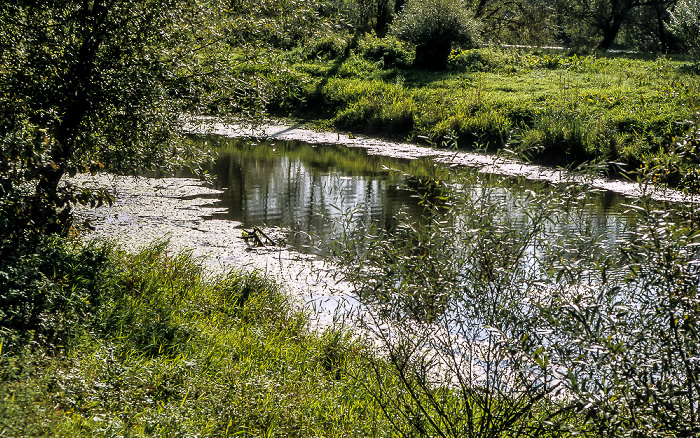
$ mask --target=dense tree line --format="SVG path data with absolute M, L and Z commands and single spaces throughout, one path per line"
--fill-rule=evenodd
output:
M 469 0 L 460 3 L 478 20 L 484 23 L 483 32 L 486 40 L 508 44 L 545 45 L 565 45 L 570 47 L 607 50 L 613 47 L 635 50 L 659 52 L 679 52 L 689 49 L 692 43 L 687 36 L 677 34 L 669 25 L 675 10 L 693 11 L 697 20 L 698 12 L 697 2 L 682 0 L 479 0 Z M 380 37 L 387 32 L 394 16 L 400 12 L 406 2 L 393 0 L 356 0 L 347 2 L 334 2 L 340 8 L 352 13 L 352 17 L 360 29 L 374 29 Z

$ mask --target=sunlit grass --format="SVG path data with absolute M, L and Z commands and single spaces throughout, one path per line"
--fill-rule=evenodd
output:
M 314 119 L 326 128 L 412 139 L 423 135 L 436 140 L 456 134 L 460 147 L 485 147 L 527 151 L 526 157 L 562 165 L 576 165 L 586 161 L 623 161 L 633 168 L 650 159 L 666 155 L 677 139 L 687 133 L 699 107 L 700 79 L 690 61 L 683 57 L 676 58 L 635 55 L 577 55 L 558 52 L 481 49 L 452 52 L 449 71 L 435 72 L 411 69 L 367 58 L 357 47 L 346 56 L 315 58 L 302 55 L 304 51 L 288 54 L 285 62 L 297 78 L 288 83 L 299 82 L 299 94 L 284 105 L 273 109 L 276 113 Z M 392 46 L 387 54 L 400 50 Z
M 333 330 L 317 335 L 307 327 L 307 319 L 276 286 L 255 273 L 232 272 L 222 277 L 207 278 L 200 262 L 186 253 L 172 254 L 164 243 L 157 243 L 135 255 L 112 252 L 114 275 L 103 290 L 112 297 L 85 326 L 81 335 L 64 345 L 59 351 L 47 356 L 39 346 L 2 352 L 3 371 L 0 382 L 0 429 L 7 436 L 49 435 L 56 436 L 376 436 L 391 435 L 385 419 L 351 369 L 359 367 L 365 347 L 348 335 Z

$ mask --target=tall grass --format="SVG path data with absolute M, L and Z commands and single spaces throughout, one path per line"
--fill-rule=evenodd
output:
M 187 253 L 171 253 L 165 242 L 157 242 L 134 255 L 105 246 L 100 250 L 109 256 L 109 266 L 95 269 L 94 274 L 106 273 L 94 287 L 103 300 L 75 324 L 72 334 L 52 349 L 27 333 L 25 345 L 5 343 L 0 358 L 0 429 L 5 436 L 376 436 L 391 435 L 387 422 L 360 380 L 348 378 L 349 371 L 362 365 L 367 348 L 339 330 L 315 335 L 306 325 L 306 316 L 296 309 L 278 287 L 255 273 L 232 272 L 220 277 L 208 278 L 200 262 Z

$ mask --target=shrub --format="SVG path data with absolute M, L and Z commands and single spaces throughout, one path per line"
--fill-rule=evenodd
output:
M 307 59 L 313 59 L 318 58 L 322 59 L 339 57 L 345 53 L 350 43 L 348 36 L 334 34 L 315 39 L 308 44 L 304 50 Z
M 359 41 L 359 52 L 362 57 L 366 59 L 378 62 L 382 67 L 387 68 L 395 67 L 406 68 L 410 66 L 414 59 L 414 55 L 404 42 L 390 36 L 383 38 L 377 37 L 375 33 L 368 34 Z
M 12 253 L 6 252 L 0 263 L 0 343 L 5 351 L 11 351 L 29 341 L 58 345 L 81 329 L 90 325 L 94 311 L 108 294 L 105 281 L 109 265 L 109 250 L 106 245 L 101 247 L 93 246 L 75 248 L 67 240 L 56 238 L 44 238 L 39 240 L 18 245 Z
M 461 0 L 411 0 L 404 7 L 394 23 L 392 29 L 393 34 L 399 38 L 416 44 L 416 57 L 414 63 L 417 67 L 444 69 L 453 43 L 469 48 L 478 46 L 480 25 L 473 17 L 467 5 Z
M 671 19 L 669 26 L 674 33 L 684 41 L 690 51 L 700 60 L 700 0 L 681 0 L 671 13 Z

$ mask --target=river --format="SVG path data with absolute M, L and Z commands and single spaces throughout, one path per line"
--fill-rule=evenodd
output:
M 451 173 L 454 166 L 474 168 L 479 174 L 490 175 L 489 169 L 499 174 L 503 182 L 499 202 L 507 203 L 529 191 L 527 180 L 538 169 L 539 180 L 562 182 L 567 178 L 564 172 L 520 164 L 492 156 L 451 151 L 328 134 L 315 134 L 307 130 L 279 129 L 265 141 L 232 139 L 221 134 L 240 135 L 242 131 L 232 131 L 218 127 L 214 136 L 200 135 L 197 141 L 215 142 L 220 152 L 208 169 L 213 177 L 213 187 L 192 176 L 166 177 L 77 176 L 72 182 L 79 185 L 109 187 L 116 196 L 116 204 L 92 209 L 78 209 L 79 217 L 96 229 L 94 235 L 108 237 L 130 249 L 135 249 L 155 239 L 168 238 L 174 250 L 187 249 L 203 259 L 214 273 L 234 269 L 255 269 L 280 283 L 316 316 L 318 326 L 325 326 L 348 317 L 359 305 L 350 285 L 336 278 L 337 268 L 324 262 L 328 249 L 353 227 L 374 225 L 390 230 L 398 212 L 419 217 L 424 208 L 414 188 L 425 172 Z M 611 234 L 611 242 L 623 233 L 630 218 L 624 207 L 627 198 L 619 193 L 636 194 L 630 184 L 589 178 L 592 189 L 584 203 L 585 215 L 592 218 L 596 228 Z M 285 241 L 283 246 L 256 247 L 242 237 L 255 226 L 277 241 Z M 666 191 L 664 197 L 681 196 Z M 289 140 L 290 135 L 306 141 Z

